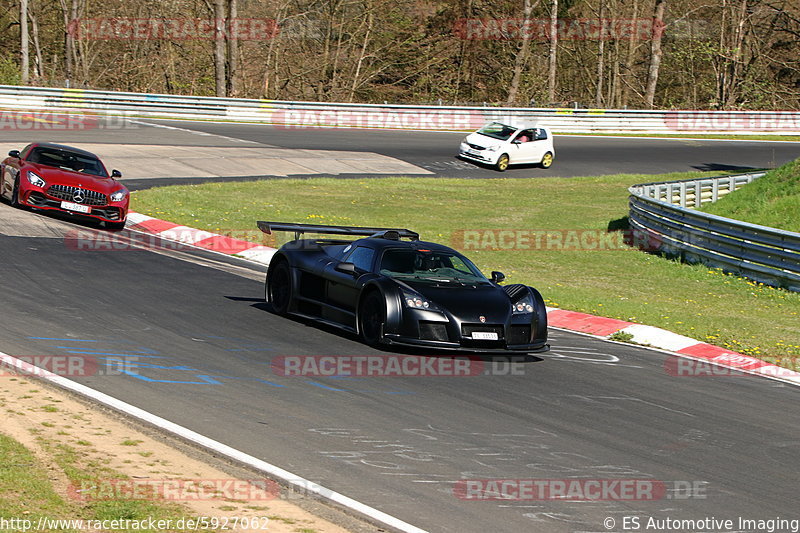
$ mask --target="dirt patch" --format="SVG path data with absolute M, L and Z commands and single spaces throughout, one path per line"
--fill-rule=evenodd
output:
M 354 531 L 381 531 L 366 525 L 347 529 L 314 515 L 292 502 L 279 497 L 280 488 L 274 482 L 249 484 L 257 475 L 232 477 L 230 473 L 201 460 L 199 455 L 164 442 L 149 431 L 141 431 L 127 424 L 113 413 L 90 406 L 66 393 L 33 379 L 5 375 L 0 378 L 0 408 L 3 412 L 3 424 L 0 431 L 18 441 L 31 451 L 47 473 L 53 487 L 65 500 L 85 498 L 99 490 L 113 491 L 133 485 L 143 486 L 167 497 L 166 501 L 185 505 L 187 517 L 216 517 L 227 522 L 231 531 L 266 531 L 278 533 L 348 533 Z M 108 472 L 109 478 L 89 486 L 72 483 L 53 457 L 53 449 L 60 443 L 77 451 L 79 464 L 91 464 Z M 314 501 L 311 506 L 321 508 L 326 513 L 336 515 L 333 511 Z M 217 488 L 215 496 L 209 499 L 209 486 Z M 250 520 L 257 527 L 244 527 Z

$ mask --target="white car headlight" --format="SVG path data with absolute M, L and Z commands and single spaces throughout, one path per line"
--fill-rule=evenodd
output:
M 402 297 L 404 305 L 409 308 L 415 309 L 438 310 L 437 306 L 419 294 L 405 290 L 402 290 Z
M 534 309 L 533 304 L 533 300 L 529 292 L 526 296 L 514 303 L 512 305 L 513 314 L 521 314 L 532 313 Z
M 33 185 L 39 187 L 45 187 L 46 183 L 43 179 L 32 171 L 27 171 L 27 177 L 28 181 Z
M 122 189 L 117 191 L 110 195 L 111 202 L 112 201 L 117 202 L 123 200 L 127 192 L 125 189 Z

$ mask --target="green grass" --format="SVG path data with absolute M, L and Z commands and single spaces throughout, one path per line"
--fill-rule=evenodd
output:
M 531 230 L 588 230 L 599 234 L 624 223 L 627 215 L 627 187 L 635 183 L 716 175 L 697 172 L 656 176 L 622 175 L 583 178 L 495 179 L 385 178 L 343 180 L 326 178 L 302 180 L 285 179 L 168 187 L 135 192 L 132 208 L 138 212 L 199 228 L 277 246 L 254 227 L 257 220 L 405 227 L 421 232 L 422 238 L 462 248 L 464 230 L 500 229 Z M 768 288 L 697 265 L 687 265 L 630 249 L 611 251 L 533 249 L 497 250 L 464 250 L 484 272 L 503 270 L 509 283 L 529 283 L 540 290 L 549 305 L 652 325 L 768 359 L 780 359 L 791 367 L 791 356 L 800 355 L 800 294 Z
M 704 205 L 701 211 L 734 219 L 800 233 L 800 159 L 786 165 L 768 172 L 764 177 L 760 178 L 740 189 L 723 197 L 716 202 Z
M 48 473 L 31 452 L 16 440 L 0 433 L 0 516 L 6 519 L 17 518 L 27 518 L 36 523 L 41 516 L 56 518 L 61 517 L 66 504 L 62 497 L 55 491 L 48 479 Z
M 40 518 L 71 520 L 77 519 L 90 520 L 114 520 L 125 519 L 142 521 L 151 517 L 155 519 L 171 519 L 173 524 L 179 519 L 188 515 L 186 508 L 173 502 L 143 499 L 100 498 L 83 501 L 77 498 L 66 498 L 55 490 L 50 472 L 31 451 L 12 438 L 0 433 L 0 517 L 7 519 L 31 519 L 34 528 Z M 69 481 L 74 487 L 93 486 L 99 480 L 119 479 L 126 476 L 90 461 L 85 461 L 82 453 L 67 445 L 39 438 L 39 443 L 53 456 L 55 465 L 65 473 Z M 153 529 L 135 529 L 137 531 L 158 531 Z M 58 531 L 75 531 L 72 529 L 61 529 Z

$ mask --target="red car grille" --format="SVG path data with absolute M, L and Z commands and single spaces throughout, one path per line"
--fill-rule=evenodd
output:
M 88 190 L 76 187 L 63 185 L 52 185 L 47 190 L 47 194 L 55 198 L 66 201 L 87 205 L 93 205 L 98 206 L 107 204 L 108 200 L 105 194 L 95 191 Z

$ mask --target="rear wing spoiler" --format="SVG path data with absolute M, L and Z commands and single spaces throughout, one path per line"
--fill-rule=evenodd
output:
M 258 228 L 265 233 L 270 234 L 275 231 L 295 232 L 295 239 L 299 239 L 304 233 L 313 233 L 337 235 L 380 237 L 395 240 L 402 238 L 407 238 L 414 241 L 419 239 L 419 234 L 413 231 L 406 229 L 345 226 L 306 224 L 285 223 L 281 222 L 257 221 Z

